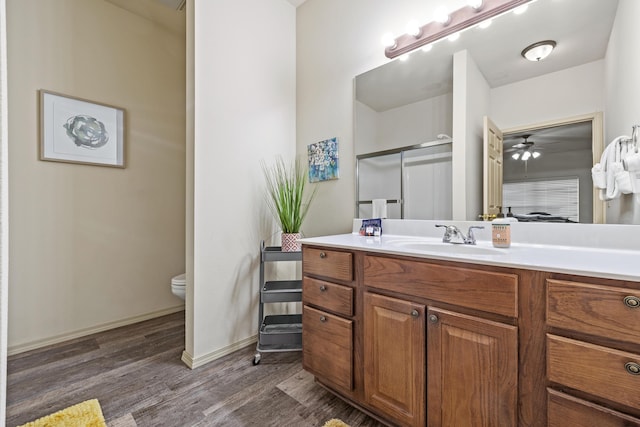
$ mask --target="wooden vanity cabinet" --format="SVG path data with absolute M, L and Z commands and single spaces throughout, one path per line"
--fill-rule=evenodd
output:
M 335 388 L 344 394 L 350 395 L 354 387 L 354 319 L 353 256 L 350 252 L 303 247 L 303 280 L 302 291 L 303 313 L 302 317 L 303 367 L 327 385 Z
M 589 419 L 599 426 L 640 426 L 640 351 L 640 289 L 631 287 L 631 283 L 608 281 L 604 284 L 587 283 L 577 280 L 547 279 L 547 323 L 549 330 L 546 337 L 547 373 L 550 387 L 548 391 L 548 422 L 549 426 L 576 425 L 581 420 Z M 566 424 L 568 419 L 576 424 Z
M 373 406 L 367 384 L 379 384 L 381 354 L 390 362 L 403 363 L 422 361 L 425 365 L 399 369 L 394 367 L 398 381 L 405 381 L 405 388 L 394 388 L 382 382 L 385 390 L 393 390 L 394 396 L 403 396 L 401 405 L 387 398 L 404 411 L 394 411 L 393 418 L 400 425 L 417 426 L 443 426 L 466 425 L 491 426 L 517 426 L 518 380 L 518 330 L 516 326 L 465 313 L 470 309 L 515 318 L 518 312 L 518 277 L 514 274 L 489 271 L 453 265 L 444 265 L 428 260 L 420 261 L 393 257 L 366 255 L 364 259 L 364 275 L 363 284 L 366 290 L 364 307 L 365 349 L 363 361 L 365 372 L 365 395 Z M 372 350 L 385 347 L 387 341 L 394 348 L 387 350 L 401 356 L 401 360 Z M 425 400 L 416 406 L 407 405 L 411 397 L 417 400 L 417 396 L 425 396 Z M 376 295 L 376 292 L 401 294 L 397 299 Z M 413 384 L 415 395 L 410 397 L 406 384 Z M 411 374 L 426 382 L 426 386 L 411 379 Z M 393 406 L 384 401 L 385 407 Z M 426 306 L 426 318 L 422 313 Z

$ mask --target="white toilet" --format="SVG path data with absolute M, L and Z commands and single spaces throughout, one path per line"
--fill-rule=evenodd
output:
M 172 293 L 181 299 L 185 301 L 186 289 L 186 274 L 181 274 L 176 276 L 171 279 L 171 287 Z

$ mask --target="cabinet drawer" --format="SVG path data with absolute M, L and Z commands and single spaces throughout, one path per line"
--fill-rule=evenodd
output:
M 353 386 L 353 325 L 352 321 L 344 319 L 310 307 L 305 305 L 303 309 L 303 330 L 302 334 L 303 346 L 303 367 L 324 381 L 330 382 L 347 390 L 351 390 Z
M 640 419 L 594 404 L 590 402 L 567 395 L 548 388 L 547 400 L 548 404 L 548 427 L 585 426 L 612 427 L 621 427 L 640 426 Z
M 514 274 L 499 273 L 456 267 L 443 266 L 426 262 L 402 260 L 375 256 L 366 256 L 364 262 L 364 284 L 369 287 L 399 292 L 405 294 L 512 317 L 516 317 L 518 312 L 517 297 L 518 276 Z
M 640 375 L 629 373 L 627 369 L 627 364 L 634 364 L 628 368 L 633 371 L 640 363 L 640 355 L 621 351 L 568 338 L 547 334 L 547 372 L 549 380 L 596 396 L 636 408 L 640 408 Z
M 628 342 L 640 342 L 640 306 L 634 306 L 640 297 L 640 291 L 633 289 L 601 286 L 567 281 L 547 280 L 547 322 L 551 326 L 602 336 Z
M 353 316 L 353 290 L 351 287 L 335 284 L 320 280 L 308 277 L 304 277 L 303 282 L 303 303 L 310 304 L 346 316 Z
M 346 281 L 353 281 L 353 253 L 305 247 L 303 245 L 303 273 L 308 274 L 315 275 L 337 280 Z

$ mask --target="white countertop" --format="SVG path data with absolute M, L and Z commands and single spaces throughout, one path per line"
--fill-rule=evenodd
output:
M 561 229 L 558 224 L 539 224 L 521 223 L 512 225 L 512 239 L 521 235 L 526 242 L 513 242 L 509 248 L 494 248 L 490 240 L 490 223 L 441 221 L 436 223 L 456 224 L 465 234 L 469 223 L 484 225 L 486 229 L 476 233 L 477 245 L 471 248 L 442 242 L 442 230 L 433 231 L 435 221 L 409 221 L 414 224 L 393 223 L 386 219 L 383 225 L 383 235 L 379 237 L 359 236 L 354 220 L 354 233 L 300 239 L 303 244 L 314 244 L 332 247 L 451 261 L 571 274 L 625 280 L 640 281 L 640 244 L 635 227 L 620 230 L 611 229 L 605 229 L 607 233 L 612 233 L 614 238 L 626 240 L 616 247 L 615 241 L 611 242 L 609 238 L 595 239 L 588 233 L 599 232 L 598 225 L 585 225 L 587 236 L 582 237 L 578 235 L 564 239 L 571 242 L 568 246 L 555 243 L 565 233 L 570 237 L 572 233 L 585 231 L 581 228 L 571 228 L 567 231 Z M 385 233 L 386 228 L 397 234 Z

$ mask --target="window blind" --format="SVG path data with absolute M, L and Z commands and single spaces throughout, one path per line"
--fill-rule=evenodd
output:
M 564 217 L 575 222 L 579 222 L 579 178 L 558 178 L 510 182 L 505 182 L 503 186 L 503 208 L 505 212 L 510 206 L 513 214 L 530 214 L 534 212 L 544 212 L 554 216 Z

